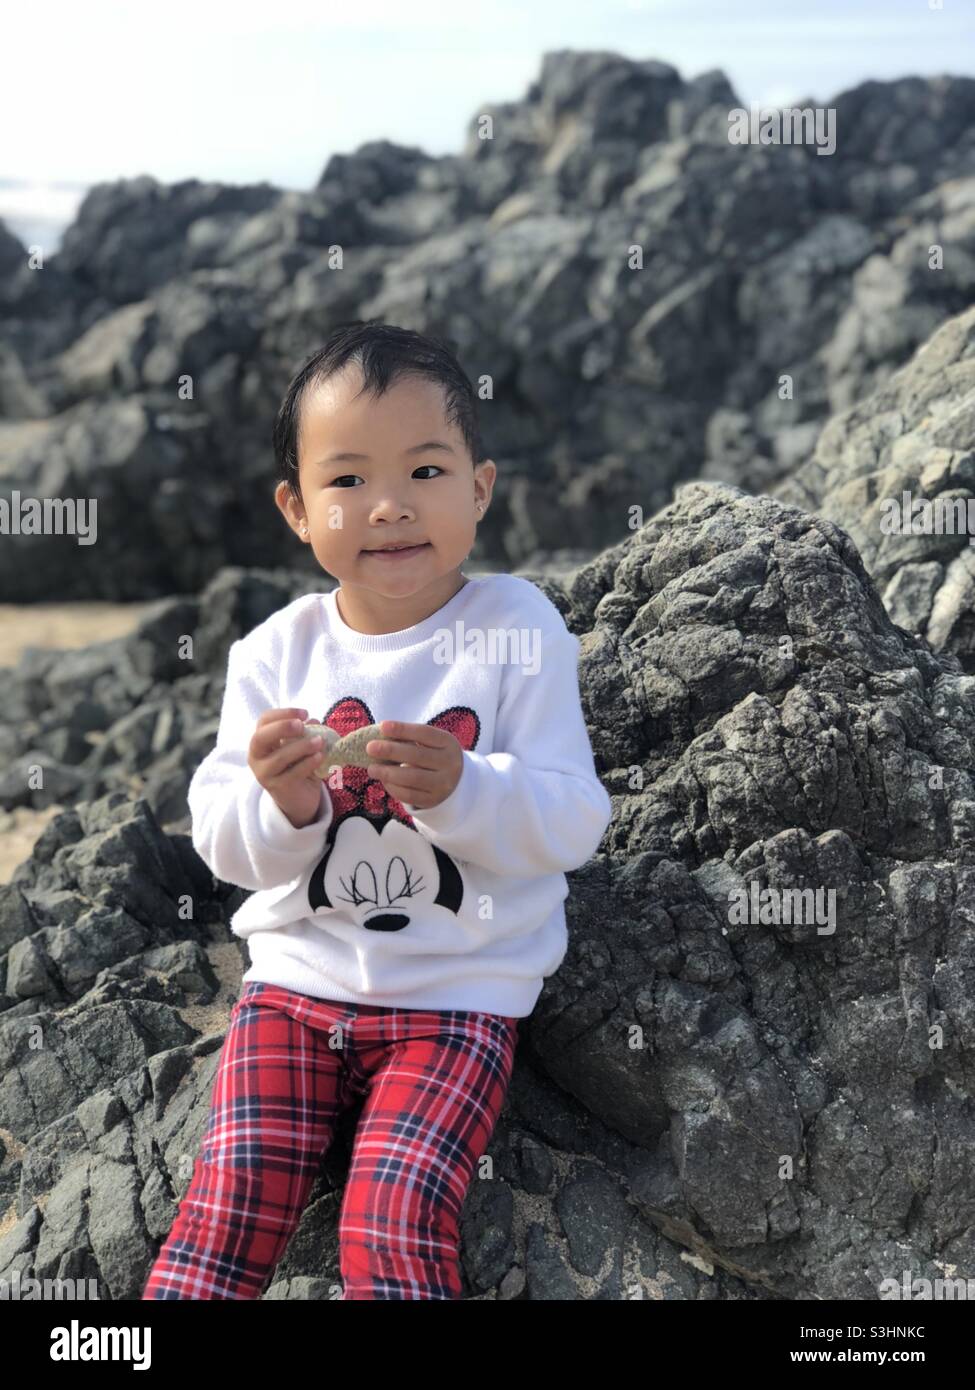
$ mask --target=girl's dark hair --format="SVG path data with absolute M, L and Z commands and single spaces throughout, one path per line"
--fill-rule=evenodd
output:
M 298 443 L 302 406 L 306 393 L 352 361 L 359 365 L 364 375 L 363 389 L 382 396 L 392 383 L 407 375 L 422 376 L 442 384 L 445 389 L 445 419 L 459 428 L 475 465 L 486 458 L 478 420 L 476 393 L 456 355 L 455 341 L 425 335 L 376 320 L 350 320 L 337 324 L 324 343 L 302 366 L 291 381 L 273 424 L 272 438 L 278 473 L 296 498 L 300 498 L 298 463 Z

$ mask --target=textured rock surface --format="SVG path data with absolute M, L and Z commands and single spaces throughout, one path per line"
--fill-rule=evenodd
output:
M 581 638 L 580 683 L 598 767 L 615 812 L 598 856 L 569 879 L 570 952 L 523 1027 L 514 1082 L 491 1146 L 495 1176 L 474 1183 L 464 1211 L 464 1268 L 469 1298 L 875 1299 L 881 1279 L 975 1270 L 975 1134 L 971 1106 L 975 1039 L 974 682 L 957 660 L 892 624 L 850 538 L 832 522 L 725 485 L 692 484 L 645 526 L 579 569 L 556 576 L 531 573 Z M 0 1159 L 0 1195 L 9 1206 L 0 1233 L 0 1276 L 90 1274 L 110 1298 L 135 1297 L 189 1179 L 242 957 L 225 924 L 243 894 L 213 881 L 176 825 L 162 830 L 149 799 L 118 789 L 57 815 L 0 899 Z M 224 574 L 199 609 L 166 616 L 134 646 L 155 699 L 193 707 L 192 758 L 202 755 L 215 730 L 220 668 L 230 641 L 290 594 L 288 579 Z M 348 1112 L 267 1297 L 328 1298 L 337 1281 L 336 1219 L 357 1112 Z M 735 922 L 729 895 L 754 883 L 758 891 L 834 890 L 835 930 L 826 935 L 812 923 Z M 36 691 L 103 704 L 98 653 L 59 688 L 56 662 L 33 667 Z M 183 631 L 196 631 L 200 673 L 179 676 L 166 656 Z M 7 679 L 7 697 L 26 698 L 23 675 Z
M 975 525 L 961 531 L 938 530 L 936 512 L 928 530 L 891 531 L 884 526 L 890 500 L 901 504 L 904 494 L 935 503 L 938 499 L 964 517 L 975 507 L 975 308 L 945 323 L 879 391 L 830 421 L 820 436 L 813 458 L 774 490 L 781 499 L 832 519 L 849 531 L 895 623 L 925 636 L 933 647 L 957 653 L 966 671 L 975 671 Z
M 274 611 L 310 589 L 327 589 L 333 581 L 319 572 L 320 585 L 288 572 L 230 569 L 222 570 L 200 595 L 164 599 L 153 605 L 132 634 L 68 652 L 28 648 L 15 668 L 0 668 L 0 807 L 70 805 L 117 790 L 144 795 L 161 824 L 189 828 L 186 792 L 193 770 L 214 742 L 229 645 Z
M 729 145 L 728 112 L 742 103 L 719 70 L 684 80 L 673 66 L 603 53 L 550 52 L 522 101 L 489 105 L 473 115 L 462 153 L 438 158 L 382 140 L 332 158 L 309 193 L 188 181 L 166 186 L 148 177 L 96 186 L 41 272 L 0 229 L 0 293 L 6 345 L 0 358 L 0 495 L 97 499 L 99 544 L 79 546 L 63 534 L 12 537 L 0 550 L 0 592 L 13 601 L 59 596 L 123 599 L 196 592 L 224 564 L 273 567 L 292 562 L 294 538 L 273 507 L 270 423 L 289 377 L 338 320 L 375 317 L 452 337 L 472 381 L 490 376 L 493 396 L 483 402 L 485 430 L 500 481 L 479 533 L 477 558 L 488 567 L 514 568 L 565 547 L 591 555 L 623 537 L 635 497 L 648 515 L 671 500 L 672 485 L 701 471 L 760 490 L 808 458 L 825 418 L 876 388 L 946 316 L 963 311 L 975 295 L 975 80 L 949 77 L 864 83 L 835 97 L 837 152 L 821 159 L 811 145 Z M 931 246 L 943 248 L 943 267 L 931 268 Z

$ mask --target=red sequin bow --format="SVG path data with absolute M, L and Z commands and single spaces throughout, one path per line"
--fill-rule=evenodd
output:
M 334 810 L 334 822 L 355 811 L 380 820 L 395 818 L 412 826 L 412 817 L 398 799 L 387 792 L 381 781 L 370 777 L 366 768 L 345 765 L 341 771 L 342 786 L 337 788 L 327 783 Z M 462 748 L 469 751 L 475 748 L 480 729 L 478 715 L 469 707 L 453 706 L 427 722 L 429 726 L 445 729 L 456 737 Z M 320 722 L 335 730 L 343 737 L 376 721 L 363 701 L 354 697 L 345 697 L 336 703 Z

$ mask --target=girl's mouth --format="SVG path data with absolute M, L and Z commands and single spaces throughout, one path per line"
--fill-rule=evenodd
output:
M 402 560 L 418 554 L 429 547 L 429 542 L 392 550 L 366 549 L 363 553 L 388 563 L 393 561 Z

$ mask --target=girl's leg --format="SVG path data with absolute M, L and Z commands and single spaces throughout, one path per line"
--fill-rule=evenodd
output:
M 354 1026 L 355 1065 L 372 1077 L 357 1126 L 339 1222 L 340 1266 L 345 1300 L 458 1299 L 462 1296 L 459 1254 L 459 1218 L 475 1166 L 489 1144 L 510 1081 L 517 1039 L 517 1019 L 480 1012 L 361 1009 Z
M 331 1142 L 335 1121 L 349 1098 L 342 1050 L 331 1050 L 320 1002 L 251 981 L 234 1007 L 215 1077 L 207 1129 L 189 1186 L 179 1206 L 177 1217 L 154 1263 L 141 1295 L 142 1299 L 259 1299 L 299 1220 L 323 1156 Z

